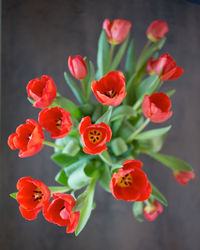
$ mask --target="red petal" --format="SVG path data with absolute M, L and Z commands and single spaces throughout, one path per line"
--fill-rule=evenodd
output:
M 151 184 L 149 182 L 148 185 L 146 189 L 140 196 L 137 200 L 138 201 L 142 201 L 146 200 L 150 197 L 152 190 Z
M 123 164 L 124 168 L 122 169 L 126 170 L 130 169 L 130 170 L 134 168 L 134 167 L 141 168 L 142 168 L 143 164 L 141 161 L 137 160 L 126 160 L 128 161 L 124 161 Z
M 78 224 L 80 215 L 80 212 L 74 212 L 70 214 L 70 224 L 67 226 L 66 233 L 73 233 L 75 230 Z
M 42 208 L 33 210 L 29 210 L 25 209 L 20 206 L 19 205 L 19 209 L 23 217 L 28 220 L 33 220 L 37 218 L 37 214 L 41 211 Z
M 87 127 L 91 125 L 91 119 L 88 115 L 87 117 L 84 117 L 81 121 L 79 125 L 79 133 L 82 134 L 83 134 L 84 131 Z

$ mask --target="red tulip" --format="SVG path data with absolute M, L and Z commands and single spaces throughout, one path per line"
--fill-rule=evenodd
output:
M 50 199 L 51 195 L 50 191 L 46 185 L 41 181 L 40 180 L 36 180 L 30 177 L 22 177 L 17 183 L 17 187 L 18 191 L 17 196 L 16 198 L 19 204 L 20 204 L 19 209 L 23 217 L 28 220 L 32 220 L 37 218 L 37 214 L 41 211 L 45 203 Z
M 124 20 L 120 19 L 116 19 L 113 21 L 111 23 L 109 19 L 105 19 L 103 23 L 103 29 L 105 30 L 107 38 L 108 41 L 113 44 L 118 44 L 124 41 L 127 37 L 129 32 L 132 25 L 131 22 Z
M 157 123 L 161 123 L 167 120 L 171 117 L 173 112 L 169 110 L 171 107 L 171 103 L 169 97 L 164 93 L 155 93 L 150 96 L 146 95 L 145 96 L 142 105 L 142 107 L 143 113 L 145 117 L 150 119 L 152 122 Z
M 72 124 L 70 120 L 70 118 L 71 114 L 69 112 L 62 108 L 58 107 L 55 107 L 51 108 L 46 108 L 41 111 L 38 118 L 40 125 L 52 134 L 50 136 L 55 139 L 63 138 L 64 137 L 70 132 Z
M 195 178 L 195 175 L 193 171 L 181 171 L 177 170 L 173 172 L 174 177 L 177 182 L 182 185 L 187 185 L 189 181 Z
M 71 73 L 76 79 L 80 80 L 85 78 L 87 74 L 87 67 L 85 62 L 82 56 L 78 55 L 73 58 L 72 56 L 69 56 L 68 61 L 68 66 Z
M 112 71 L 107 74 L 107 75 L 103 77 L 98 81 L 93 81 L 91 87 L 98 101 L 104 105 L 108 105 L 115 106 L 120 105 L 127 93 L 126 91 L 125 93 L 125 79 L 123 73 L 119 71 L 115 72 L 116 71 Z
M 166 54 L 161 55 L 158 59 L 154 60 L 153 57 L 150 58 L 147 64 L 147 65 L 146 69 L 148 74 L 150 74 L 150 75 L 155 73 L 156 75 L 160 76 L 160 81 L 167 81 L 179 78 L 182 74 L 183 72 L 183 68 L 176 65 L 176 63 L 170 55 L 166 53 Z
M 8 139 L 8 144 L 9 146 L 12 150 L 19 149 L 19 157 L 23 158 L 24 157 L 28 157 L 33 155 L 37 153 L 41 150 L 43 146 L 44 134 L 42 129 L 39 124 L 35 121 L 31 119 L 27 119 L 25 124 L 21 124 L 21 125 L 17 127 L 16 132 L 10 135 Z
M 35 101 L 33 105 L 34 107 L 41 108 L 45 108 L 52 104 L 56 96 L 57 90 L 54 82 L 53 79 L 46 75 L 44 75 L 40 78 L 42 79 L 37 78 L 30 81 L 29 82 L 27 86 L 27 90 L 28 96 L 34 99 Z
M 88 116 L 82 119 L 79 126 L 79 132 L 81 135 L 82 140 L 84 144 L 84 146 L 83 151 L 88 154 L 100 154 L 102 151 L 107 150 L 107 145 L 106 147 L 105 143 L 110 141 L 111 140 L 112 132 L 109 126 L 106 124 L 102 122 L 99 124 L 91 124 L 91 118 Z
M 144 217 L 149 221 L 154 221 L 157 217 L 157 216 L 163 212 L 163 206 L 157 201 L 153 201 L 155 202 L 150 202 L 150 206 L 148 205 L 144 206 L 143 213 Z
M 44 214 L 45 219 L 52 223 L 56 224 L 60 226 L 67 226 L 66 233 L 73 233 L 75 230 L 78 224 L 80 213 L 81 212 L 72 212 L 75 202 L 75 200 L 72 195 L 59 193 L 54 193 L 53 196 L 53 200 L 45 204 L 43 211 L 43 216 Z
M 151 42 L 156 42 L 165 36 L 165 35 L 168 31 L 168 24 L 163 20 L 156 20 L 152 22 L 147 29 L 146 34 L 149 40 L 153 41 Z
M 149 184 L 146 174 L 139 168 L 141 168 L 143 164 L 141 161 L 137 160 L 128 160 L 124 162 L 123 163 L 123 167 L 119 169 L 117 173 L 114 173 L 110 182 L 110 189 L 112 194 L 117 200 L 121 199 L 127 201 L 143 201 L 149 198 L 150 195 L 152 190 L 151 187 L 150 182 Z

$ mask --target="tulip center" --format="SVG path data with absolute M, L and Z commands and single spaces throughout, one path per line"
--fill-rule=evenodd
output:
M 57 120 L 56 121 L 56 127 L 59 129 L 61 129 L 62 122 L 62 118 L 61 118 Z
M 92 130 L 90 130 L 88 135 L 89 141 L 93 143 L 94 144 L 98 143 L 98 141 L 99 143 L 102 137 L 102 132 L 98 130 L 94 129 Z
M 123 176 L 119 178 L 119 179 L 117 183 L 120 187 L 127 187 L 131 185 L 132 183 L 132 178 L 131 174 L 127 174 Z
M 69 214 L 66 209 L 64 205 L 60 210 L 60 217 L 64 220 L 70 219 L 69 218 Z
M 114 98 L 118 96 L 117 92 L 114 90 L 110 90 L 106 92 L 105 95 L 111 98 Z
M 44 196 L 44 194 L 43 194 L 41 189 L 40 188 L 36 188 L 33 192 L 34 193 L 32 197 L 34 198 L 34 201 L 38 201 L 41 202 L 43 200 Z

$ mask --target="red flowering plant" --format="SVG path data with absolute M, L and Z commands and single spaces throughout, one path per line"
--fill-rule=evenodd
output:
M 68 86 L 76 97 L 78 104 L 75 103 L 58 93 L 53 79 L 47 75 L 31 80 L 27 86 L 28 99 L 34 107 L 42 109 L 38 115 L 38 122 L 28 118 L 26 123 L 17 127 L 16 132 L 11 134 L 8 139 L 8 145 L 12 150 L 19 149 L 19 158 L 32 156 L 40 151 L 44 145 L 55 148 L 51 158 L 60 168 L 55 178 L 60 186 L 48 187 L 41 181 L 28 177 L 21 178 L 17 184 L 18 192 L 10 194 L 20 204 L 19 209 L 25 219 L 32 220 L 37 218 L 37 214 L 41 211 L 46 220 L 57 225 L 66 227 L 66 232 L 78 235 L 84 228 L 95 206 L 94 197 L 96 181 L 117 200 L 133 203 L 133 213 L 139 221 L 145 219 L 153 222 L 163 211 L 163 207 L 168 205 L 166 198 L 150 180 L 142 167 L 143 163 L 138 159 L 141 154 L 146 154 L 170 169 L 176 181 L 182 185 L 187 185 L 189 180 L 194 179 L 195 175 L 191 167 L 183 161 L 175 157 L 159 153 L 164 143 L 167 133 L 172 126 L 158 127 L 162 123 L 168 121 L 172 115 L 173 109 L 171 98 L 175 91 L 164 92 L 161 88 L 164 82 L 178 78 L 182 75 L 183 71 L 182 67 L 178 66 L 169 54 L 159 56 L 159 52 L 162 48 L 166 40 L 165 36 L 168 31 L 168 24 L 162 20 L 156 20 L 148 28 L 146 32 L 148 39 L 147 43 L 138 58 L 136 58 L 134 39 L 130 39 L 132 25 L 129 21 L 118 19 L 111 21 L 105 19 L 98 42 L 97 65 L 96 71 L 93 62 L 82 56 L 68 57 L 68 68 L 70 73 L 65 72 L 64 77 Z M 150 122 L 155 128 L 143 131 Z M 47 133 L 43 133 L 46 129 L 50 134 L 50 141 L 45 138 Z M 123 59 L 126 63 L 120 64 Z

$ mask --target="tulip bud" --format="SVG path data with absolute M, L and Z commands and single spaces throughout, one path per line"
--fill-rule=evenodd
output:
M 183 68 L 179 66 L 177 66 L 175 61 L 174 60 L 169 54 L 166 53 L 162 55 L 157 59 L 155 61 L 152 56 L 147 63 L 146 69 L 147 73 L 151 75 L 154 74 L 158 75 L 160 77 L 160 81 L 166 81 L 173 80 L 178 78 L 182 75 L 183 71 Z
M 189 181 L 195 178 L 195 175 L 193 171 L 181 171 L 177 170 L 173 172 L 173 175 L 175 179 L 179 184 L 183 185 L 187 185 Z
M 103 23 L 103 29 L 104 29 L 106 33 L 107 39 L 111 44 L 115 44 L 115 45 L 120 43 L 124 41 L 127 37 L 129 32 L 132 25 L 129 21 L 124 20 L 120 19 L 116 19 L 113 21 L 111 23 L 109 19 L 105 19 Z
M 144 206 L 143 210 L 143 214 L 144 216 L 148 221 L 152 221 L 156 219 L 158 215 L 162 213 L 163 211 L 163 206 L 157 201 L 153 201 L 155 202 L 148 202 L 149 204 Z
M 52 78 L 46 75 L 44 75 L 40 78 L 42 79 L 37 78 L 30 81 L 29 82 L 26 88 L 27 89 L 28 97 L 29 97 L 33 98 L 34 102 L 33 106 L 37 108 L 45 108 L 51 105 L 53 102 L 56 96 L 57 92 L 55 84 Z
M 172 115 L 172 111 L 170 111 L 171 105 L 171 103 L 169 97 L 164 93 L 155 93 L 150 96 L 146 95 L 145 96 L 142 105 L 142 107 L 143 113 L 145 117 L 150 119 L 152 122 L 157 123 L 161 123 L 169 119 Z
M 78 55 L 73 58 L 72 56 L 69 56 L 68 61 L 68 66 L 71 73 L 76 79 L 80 80 L 85 78 L 87 74 L 87 67 L 85 62 L 82 56 Z
M 146 34 L 149 40 L 153 42 L 156 42 L 165 36 L 165 35 L 168 31 L 168 24 L 163 20 L 156 20 L 152 22 L 147 29 Z

